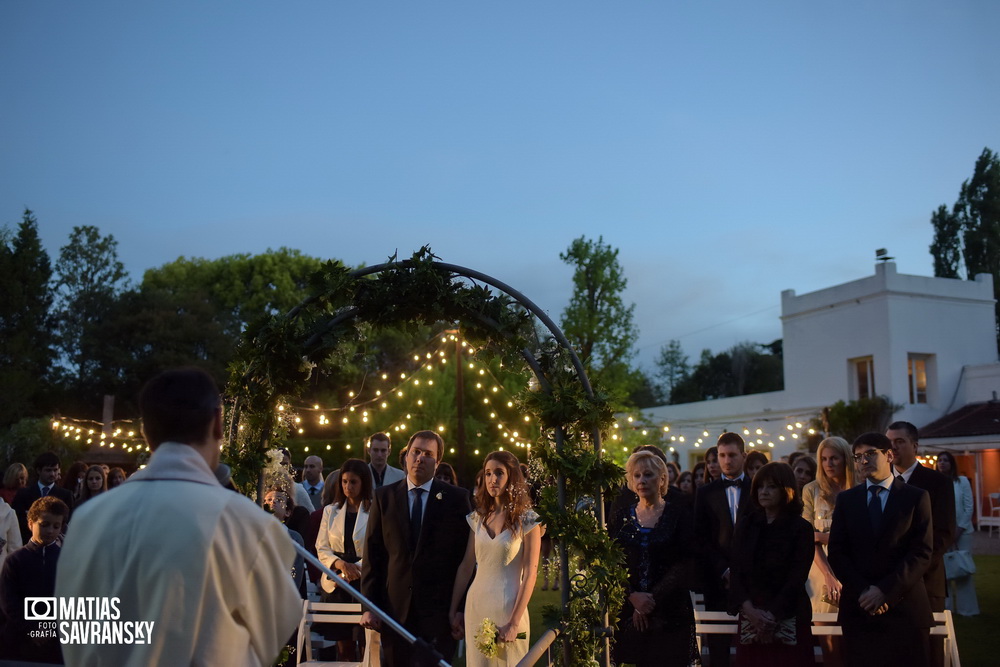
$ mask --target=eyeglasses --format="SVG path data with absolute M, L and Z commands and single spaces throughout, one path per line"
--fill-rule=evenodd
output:
M 860 454 L 857 454 L 852 457 L 855 463 L 859 463 L 863 461 L 866 463 L 870 462 L 876 459 L 878 453 L 886 451 L 886 450 L 873 449 L 867 451 Z

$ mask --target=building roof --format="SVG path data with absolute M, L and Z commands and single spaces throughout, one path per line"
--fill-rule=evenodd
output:
M 1000 434 L 1000 401 L 989 401 L 969 404 L 934 421 L 919 428 L 919 439 L 965 437 Z

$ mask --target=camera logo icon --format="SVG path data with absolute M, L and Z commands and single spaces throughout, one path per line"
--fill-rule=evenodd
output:
M 57 602 L 55 597 L 26 597 L 24 600 L 24 619 L 27 621 L 52 621 L 57 620 Z

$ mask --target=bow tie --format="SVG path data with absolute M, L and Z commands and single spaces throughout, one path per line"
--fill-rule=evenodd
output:
M 723 477 L 719 479 L 721 480 L 722 484 L 725 488 L 732 487 L 741 487 L 741 480 L 737 479 L 733 480 Z

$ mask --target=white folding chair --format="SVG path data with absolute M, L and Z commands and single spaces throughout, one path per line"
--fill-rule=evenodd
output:
M 361 667 L 362 662 L 326 661 L 318 661 L 313 659 L 312 643 L 310 636 L 312 623 L 330 623 L 356 625 L 360 624 L 362 613 L 361 605 L 357 603 L 327 603 L 304 600 L 303 605 L 303 613 L 299 626 L 296 647 L 297 665 L 306 665 L 310 667 Z

